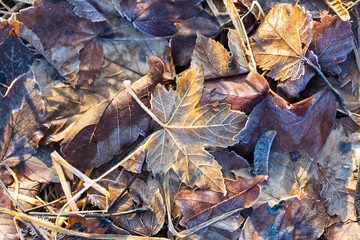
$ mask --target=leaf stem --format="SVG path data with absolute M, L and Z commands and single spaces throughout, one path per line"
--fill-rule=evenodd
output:
M 317 72 L 336 96 L 338 100 L 340 106 L 344 111 L 347 115 L 351 117 L 352 115 L 350 111 L 347 108 L 344 103 L 345 100 L 344 99 L 340 93 L 339 93 L 337 89 L 332 86 L 332 85 L 325 76 L 320 69 L 307 58 L 305 58 L 306 62 L 315 70 L 317 71 Z
M 127 91 L 135 100 L 141 107 L 150 117 L 162 127 L 165 128 L 165 124 L 159 119 L 158 118 L 151 110 L 147 108 L 144 103 L 140 100 L 132 89 L 131 86 L 131 82 L 128 80 L 123 81 L 123 82 Z

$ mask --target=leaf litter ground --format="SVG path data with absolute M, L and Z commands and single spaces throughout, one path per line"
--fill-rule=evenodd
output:
M 359 239 L 360 189 L 359 171 L 360 153 L 360 104 L 359 3 L 349 1 L 297 1 L 165 0 L 104 0 L 37 0 L 33 2 L 21 0 L 2 4 L 6 8 L 0 21 L 0 99 L 0 183 L 1 189 L 0 214 L 3 220 L 0 224 L 0 239 L 161 239 Z

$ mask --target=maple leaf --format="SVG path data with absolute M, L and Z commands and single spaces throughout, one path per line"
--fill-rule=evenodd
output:
M 188 228 L 193 227 L 210 219 L 238 208 L 249 208 L 255 203 L 260 193 L 259 183 L 265 180 L 265 176 L 257 176 L 251 179 L 248 179 L 240 177 L 235 180 L 225 179 L 227 194 L 226 196 L 220 193 L 207 190 L 200 190 L 193 192 L 186 190 L 178 192 L 175 198 L 176 204 L 180 207 L 183 217 L 180 222 L 180 224 Z M 219 222 L 212 225 L 224 228 L 223 223 Z M 233 221 L 235 219 L 229 218 L 231 219 L 224 219 L 225 222 Z M 227 224 L 227 228 L 228 230 L 232 224 Z M 242 222 L 238 222 L 238 226 L 235 229 L 239 227 Z
M 358 220 L 357 222 L 337 223 L 334 224 L 329 227 L 325 233 L 325 237 L 328 239 L 349 239 L 349 240 L 353 239 L 353 240 L 357 239 L 359 234 L 360 228 L 360 223 Z
M 316 239 L 321 236 L 324 231 L 328 216 L 324 207 L 318 200 L 291 198 L 280 202 L 272 207 L 265 203 L 256 208 L 251 215 L 246 221 L 243 228 L 239 239 L 241 240 L 258 238 L 259 239 Z
M 206 151 L 204 147 L 220 146 L 224 148 L 237 142 L 233 138 L 236 133 L 241 129 L 246 118 L 243 113 L 231 111 L 229 105 L 225 104 L 220 104 L 214 108 L 209 105 L 200 107 L 196 107 L 202 95 L 203 84 L 204 80 L 202 73 L 202 68 L 193 68 L 182 73 L 177 80 L 177 91 L 172 90 L 168 91 L 164 86 L 158 85 L 153 93 L 151 101 L 151 109 L 162 129 L 152 134 L 147 140 L 143 147 L 147 152 L 147 167 L 155 174 L 164 174 L 171 168 L 178 174 L 183 182 L 189 186 L 197 186 L 203 188 L 209 188 L 215 191 L 221 192 L 225 192 L 225 188 L 221 172 L 220 167 L 211 154 Z
M 354 48 L 354 37 L 352 32 L 350 23 L 342 21 L 339 17 L 325 14 L 321 17 L 321 22 L 314 22 L 313 33 L 313 38 L 311 43 L 309 49 L 314 51 L 314 52 L 318 57 L 318 61 L 320 65 L 322 70 L 330 73 L 334 75 L 341 73 L 341 69 L 338 64 L 345 61 L 347 56 Z
M 289 4 L 281 4 L 274 6 L 267 15 L 264 21 L 260 26 L 256 33 L 252 38 L 254 42 L 252 46 L 255 59 L 258 65 L 262 68 L 267 70 L 271 70 L 267 75 L 277 80 L 284 81 L 288 79 L 295 80 L 300 78 L 304 73 L 304 69 L 305 55 L 311 41 L 312 35 L 312 21 L 311 14 L 299 6 L 292 6 Z
M 273 97 L 271 96 L 266 97 L 264 101 L 257 105 L 251 113 L 245 127 L 235 138 L 241 141 L 236 147 L 241 151 L 248 153 L 253 150 L 257 141 L 261 135 L 270 130 L 277 130 L 277 135 L 274 140 L 273 145 L 273 150 L 289 152 L 298 151 L 305 151 L 310 157 L 314 157 L 319 153 L 329 134 L 335 118 L 336 108 L 336 100 L 334 94 L 328 90 L 325 89 L 312 96 L 297 103 L 293 104 L 288 103 L 278 96 Z

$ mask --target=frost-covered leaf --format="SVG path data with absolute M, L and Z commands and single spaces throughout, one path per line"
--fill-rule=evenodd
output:
M 312 36 L 312 21 L 311 14 L 301 7 L 297 5 L 292 7 L 290 4 L 281 4 L 274 6 L 268 14 L 256 33 L 253 37 L 253 49 L 256 62 L 260 67 L 266 70 L 271 70 L 267 75 L 277 80 L 283 81 L 288 80 L 297 80 L 303 75 L 305 71 L 304 67 L 305 55 L 309 46 Z
M 309 48 L 311 50 L 318 56 L 318 61 L 320 65 L 322 70 L 334 75 L 341 73 L 341 69 L 338 64 L 345 61 L 348 55 L 354 48 L 354 37 L 352 32 L 350 23 L 342 21 L 339 17 L 325 14 L 321 17 L 321 22 L 314 22 L 313 33 L 313 38 Z
M 316 239 L 320 237 L 324 231 L 328 216 L 324 207 L 320 201 L 305 199 L 300 200 L 297 198 L 291 198 L 284 201 L 281 201 L 272 207 L 266 203 L 263 204 L 256 208 L 251 215 L 246 221 L 241 233 L 240 240 L 253 239 L 259 239 L 263 240 L 268 239 Z
M 235 143 L 234 136 L 242 127 L 246 118 L 243 113 L 231 111 L 229 105 L 225 104 L 220 104 L 215 107 L 208 105 L 200 107 L 196 107 L 202 95 L 203 83 L 204 82 L 203 73 L 201 68 L 195 68 L 183 72 L 178 78 L 176 91 L 172 90 L 168 91 L 164 86 L 158 85 L 155 90 L 151 100 L 152 111 L 159 119 L 162 123 L 162 129 L 152 134 L 148 139 L 145 145 L 147 152 L 147 167 L 155 174 L 164 174 L 171 168 L 179 175 L 183 182 L 189 186 L 197 185 L 202 188 L 209 188 L 214 191 L 221 192 L 225 192 L 225 186 L 220 167 L 211 154 L 206 151 L 204 147 L 226 147 Z

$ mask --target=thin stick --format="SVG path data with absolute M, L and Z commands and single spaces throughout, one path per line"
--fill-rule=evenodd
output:
M 127 80 L 123 81 L 123 82 L 125 86 L 127 91 L 135 100 L 148 115 L 151 116 L 152 119 L 160 125 L 160 126 L 165 128 L 164 123 L 160 120 L 157 117 L 151 110 L 147 108 L 144 103 L 140 100 L 132 89 L 131 86 L 131 81 Z
M 92 179 L 87 176 L 67 162 L 65 159 L 63 159 L 61 155 L 55 151 L 54 150 L 51 154 L 51 157 L 57 162 L 63 166 L 63 167 L 71 172 L 86 183 L 92 181 Z M 94 184 L 94 189 L 98 191 L 102 194 L 107 197 L 109 197 L 109 193 L 106 189 L 101 186 L 97 184 Z

